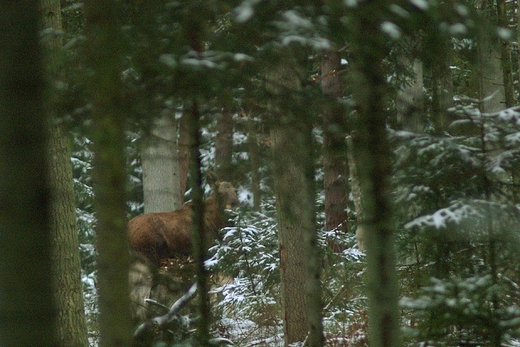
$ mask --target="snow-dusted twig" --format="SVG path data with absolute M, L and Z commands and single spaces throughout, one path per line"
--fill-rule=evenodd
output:
M 161 316 L 155 317 L 143 323 L 135 330 L 134 335 L 135 338 L 139 338 L 147 331 L 152 327 L 155 326 L 161 327 L 173 321 L 174 318 L 178 316 L 178 312 L 188 303 L 192 300 L 195 295 L 197 291 L 197 285 L 195 282 L 184 295 L 180 298 L 172 305 L 167 313 Z

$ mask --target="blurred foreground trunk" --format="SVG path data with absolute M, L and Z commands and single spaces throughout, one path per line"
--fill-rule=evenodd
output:
M 85 48 L 85 62 L 91 73 L 89 80 L 89 91 L 92 99 L 92 114 L 93 118 L 92 135 L 94 147 L 93 172 L 94 192 L 94 205 L 97 220 L 96 235 L 99 301 L 99 320 L 100 346 L 126 347 L 131 345 L 132 337 L 132 328 L 129 297 L 128 270 L 130 259 L 126 229 L 126 173 L 124 121 L 123 107 L 121 100 L 120 62 L 122 55 L 120 28 L 120 23 L 117 19 L 120 12 L 116 2 L 109 0 L 100 0 L 95 2 L 87 2 L 85 6 L 87 42 Z
M 353 95 L 359 113 L 355 127 L 356 134 L 353 138 L 356 169 L 361 189 L 363 209 L 361 222 L 366 235 L 367 271 L 367 293 L 369 301 L 369 339 L 371 347 L 396 347 L 400 345 L 400 335 L 398 305 L 398 289 L 395 262 L 392 211 L 389 198 L 389 179 L 391 172 L 391 153 L 386 131 L 387 109 L 386 100 L 388 96 L 386 82 L 387 75 L 384 69 L 384 60 L 388 53 L 387 39 L 380 26 L 386 21 L 388 4 L 387 0 L 377 0 L 370 2 L 365 2 L 359 5 L 351 19 L 353 26 L 352 36 L 353 60 L 355 64 Z
M 39 3 L 31 0 L 0 2 L 0 5 L 0 196 L 0 273 L 2 277 L 0 284 L 0 343 L 1 347 L 20 346 L 56 346 L 55 323 L 56 311 L 52 288 L 51 266 L 50 199 L 47 161 L 46 120 L 43 107 L 43 90 L 44 86 L 42 56 L 39 45 L 40 20 Z

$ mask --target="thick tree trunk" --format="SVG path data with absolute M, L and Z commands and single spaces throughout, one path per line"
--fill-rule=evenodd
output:
M 110 0 L 100 0 L 86 3 L 85 8 L 87 42 L 85 49 L 85 63 L 92 73 L 89 77 L 89 89 L 92 99 L 93 128 L 92 133 L 94 148 L 93 171 L 94 193 L 94 205 L 97 221 L 96 234 L 97 260 L 98 270 L 100 346 L 114 346 L 123 347 L 132 345 L 132 328 L 129 298 L 128 271 L 130 259 L 126 227 L 126 171 L 124 122 L 125 118 L 122 112 L 121 98 L 120 63 L 122 54 L 121 43 L 118 3 Z
M 57 329 L 59 346 L 68 347 L 88 346 L 86 318 L 84 310 L 83 291 L 81 280 L 81 264 L 79 251 L 78 230 L 76 222 L 75 199 L 73 187 L 70 140 L 64 128 L 56 124 L 50 132 L 49 151 L 49 164 L 51 180 L 50 184 L 52 197 L 51 210 L 51 223 L 53 254 L 53 270 L 54 290 L 57 303 Z
M 48 159 L 51 195 L 51 230 L 53 251 L 52 255 L 54 290 L 57 306 L 57 335 L 59 346 L 83 347 L 88 345 L 86 319 L 84 309 L 83 295 L 81 279 L 81 265 L 79 249 L 78 232 L 76 221 L 75 201 L 72 172 L 70 139 L 64 126 L 55 122 L 56 115 L 48 99 L 49 146 Z M 43 28 L 62 31 L 60 0 L 45 0 L 41 2 L 43 18 Z M 60 36 L 53 35 L 43 39 L 48 52 L 46 56 L 47 74 L 49 79 L 60 77 L 56 52 L 62 49 L 62 41 Z
M 215 172 L 219 178 L 219 179 L 227 181 L 232 181 L 233 177 L 232 157 L 233 151 L 233 114 L 228 110 L 224 108 L 217 119 L 217 131 L 215 143 Z
M 276 115 L 270 132 L 273 157 L 273 175 L 275 184 L 279 242 L 284 332 L 286 346 L 299 341 L 303 341 L 308 337 L 308 346 L 323 346 L 323 332 L 321 318 L 322 314 L 319 255 L 317 248 L 314 203 L 313 170 L 310 122 L 287 112 Z M 279 66 L 269 72 L 267 90 L 276 97 L 287 96 L 287 91 L 297 91 L 301 86 L 296 72 L 287 61 L 285 66 Z
M 47 123 L 43 108 L 42 96 L 44 86 L 42 57 L 39 45 L 40 22 L 39 3 L 31 0 L 0 2 L 0 91 L 0 275 L 0 343 L 1 347 L 22 346 L 57 346 L 55 330 L 56 308 L 53 295 L 51 274 L 52 268 L 51 258 L 50 201 L 46 145 L 46 133 Z
M 340 74 L 341 66 L 340 56 L 338 52 L 334 51 L 328 51 L 323 55 L 321 63 L 322 85 L 323 94 L 332 98 L 323 113 L 323 158 L 324 180 L 325 202 L 325 228 L 328 232 L 332 230 L 342 233 L 347 232 L 347 182 L 348 172 L 346 156 L 345 131 L 345 113 L 343 108 L 335 102 L 342 96 L 343 91 Z M 342 251 L 340 245 L 334 244 L 330 244 L 331 248 L 335 251 Z
M 151 137 L 148 146 L 143 149 L 141 157 L 142 162 L 143 178 L 144 207 L 145 213 L 166 212 L 176 210 L 182 206 L 180 187 L 179 163 L 177 153 L 177 129 L 176 124 L 170 115 L 165 115 L 155 120 L 151 133 Z
M 388 97 L 384 67 L 384 60 L 388 54 L 386 36 L 381 30 L 381 25 L 386 19 L 387 0 L 376 0 L 358 5 L 355 15 L 351 17 L 352 21 L 352 34 L 353 60 L 355 64 L 354 97 L 358 111 L 356 130 L 357 134 L 354 138 L 354 150 L 357 171 L 363 197 L 363 214 L 362 222 L 366 233 L 367 257 L 367 293 L 369 301 L 369 339 L 371 347 L 395 347 L 400 345 L 398 302 L 398 289 L 394 255 L 393 224 L 389 199 L 389 178 L 391 171 L 391 154 L 386 131 L 387 111 L 386 98 Z
M 309 235 L 316 234 L 316 227 L 314 217 L 314 204 L 312 184 L 309 175 L 309 168 L 312 164 L 309 151 L 310 143 L 310 128 L 300 125 L 275 126 L 271 131 L 271 141 L 274 163 L 274 174 L 278 219 L 280 263 L 282 282 L 282 291 L 283 315 L 286 347 L 292 343 L 305 340 L 309 331 L 310 318 L 308 310 L 313 306 L 312 313 L 322 316 L 320 298 L 310 297 L 307 286 L 316 284 L 307 282 L 308 276 L 307 271 L 312 270 L 317 271 L 310 251 Z M 321 339 L 321 326 L 314 326 L 313 340 Z M 313 262 L 312 266 L 309 270 L 309 261 Z M 318 287 L 312 290 L 320 290 Z

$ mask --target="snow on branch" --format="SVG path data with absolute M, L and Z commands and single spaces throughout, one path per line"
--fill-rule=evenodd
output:
M 135 330 L 134 335 L 135 338 L 138 338 L 142 336 L 154 326 L 162 327 L 169 323 L 177 317 L 180 310 L 188 303 L 192 300 L 195 295 L 197 291 L 197 286 L 195 282 L 189 289 L 186 293 L 171 306 L 169 310 L 165 315 L 153 318 L 147 321 L 142 324 Z
M 516 106 L 514 107 L 502 110 L 496 113 L 493 113 L 486 116 L 491 117 L 495 117 L 503 121 L 508 122 L 513 122 L 517 124 L 515 125 L 520 125 L 520 106 Z
M 474 207 L 470 205 L 458 202 L 448 207 L 441 209 L 432 214 L 419 217 L 406 224 L 404 228 L 409 229 L 416 227 L 421 227 L 430 226 L 438 229 L 447 227 L 449 222 L 458 224 L 465 219 L 472 217 L 482 217 L 482 214 Z

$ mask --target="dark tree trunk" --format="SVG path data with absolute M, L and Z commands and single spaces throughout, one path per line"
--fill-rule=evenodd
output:
M 98 276 L 100 346 L 130 346 L 132 339 L 132 328 L 129 298 L 128 269 L 130 260 L 128 242 L 126 231 L 126 173 L 124 121 L 123 107 L 121 99 L 120 63 L 122 56 L 119 15 L 120 11 L 116 2 L 109 0 L 100 0 L 86 3 L 85 8 L 87 43 L 85 49 L 85 63 L 93 72 L 89 79 L 89 90 L 91 94 L 93 123 L 92 135 L 94 147 L 93 171 L 94 193 L 94 205 L 97 220 L 96 237 Z
M 347 182 L 348 172 L 346 156 L 345 131 L 345 113 L 343 108 L 336 101 L 342 96 L 343 91 L 340 74 L 341 67 L 340 56 L 337 51 L 328 51 L 323 55 L 321 63 L 322 85 L 323 93 L 330 98 L 329 102 L 326 106 L 323 113 L 323 155 L 324 177 L 325 203 L 325 227 L 327 231 L 334 230 L 341 233 L 347 232 Z M 330 244 L 331 248 L 335 251 L 342 251 L 340 245 L 334 244 Z
M 197 323 L 197 341 L 201 346 L 210 347 L 210 330 L 211 308 L 209 301 L 208 290 L 208 273 L 204 263 L 207 258 L 207 245 L 203 233 L 205 223 L 204 218 L 204 208 L 202 182 L 200 147 L 201 143 L 200 126 L 200 113 L 199 104 L 195 96 L 190 101 L 189 109 L 187 115 L 187 124 L 189 147 L 189 162 L 190 170 L 193 176 L 192 192 L 193 210 L 193 223 L 192 227 L 193 241 L 193 253 L 196 265 L 196 278 L 198 293 L 198 309 L 199 317 Z M 185 29 L 185 35 L 192 50 L 198 55 L 202 54 L 204 45 L 202 39 L 205 32 L 205 21 L 200 17 L 188 19 Z M 190 11 L 197 13 L 207 10 L 204 3 L 195 2 L 191 4 Z
M 233 176 L 232 157 L 233 151 L 233 114 L 228 110 L 224 108 L 217 119 L 217 133 L 215 143 L 215 171 L 220 180 L 232 181 L 234 177 Z
M 44 86 L 42 56 L 39 45 L 40 22 L 39 3 L 31 0 L 0 2 L 0 201 L 0 273 L 2 277 L 0 284 L 0 343 L 1 347 L 22 346 L 57 346 L 55 330 L 56 308 L 53 298 L 51 268 L 50 198 L 46 145 L 46 135 L 47 123 L 43 108 L 43 90 Z
M 179 128 L 178 150 L 180 191 L 181 205 L 184 201 L 184 195 L 186 191 L 187 185 L 187 180 L 189 168 L 190 156 L 190 135 L 189 128 L 190 116 L 189 112 L 185 111 L 180 120 Z
M 196 277 L 198 293 L 199 314 L 197 334 L 198 342 L 203 346 L 208 346 L 210 335 L 209 329 L 210 321 L 210 307 L 208 293 L 208 273 L 204 265 L 205 260 L 207 259 L 207 249 L 205 245 L 203 233 L 204 225 L 204 209 L 200 152 L 200 124 L 199 120 L 200 116 L 197 103 L 193 102 L 189 120 L 190 150 L 190 161 L 191 171 L 193 175 L 192 198 L 194 207 L 193 212 L 193 253 L 196 264 Z
M 451 40 L 448 37 L 444 43 L 445 58 L 441 61 L 435 61 L 433 68 L 432 79 L 433 88 L 432 103 L 432 116 L 434 125 L 434 129 L 437 134 L 442 134 L 449 127 L 448 110 L 449 108 L 453 107 L 453 83 L 451 69 Z
M 371 347 L 395 347 L 400 345 L 398 305 L 398 290 L 394 254 L 393 222 L 391 216 L 391 208 L 388 195 L 390 190 L 389 181 L 391 170 L 391 154 L 386 132 L 387 110 L 386 100 L 388 96 L 386 82 L 386 74 L 384 70 L 384 60 L 388 53 L 385 34 L 381 30 L 381 25 L 386 19 L 386 11 L 389 3 L 385 0 L 360 3 L 352 17 L 352 32 L 353 60 L 355 64 L 354 97 L 358 111 L 358 118 L 355 129 L 357 134 L 354 138 L 354 151 L 356 162 L 356 167 L 361 187 L 363 210 L 362 222 L 366 233 L 367 257 L 367 293 L 369 301 L 369 339 Z

